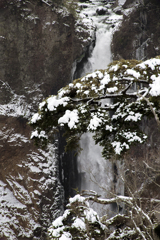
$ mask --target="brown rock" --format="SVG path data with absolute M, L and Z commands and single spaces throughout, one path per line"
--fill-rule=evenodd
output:
M 47 228 L 51 223 L 53 219 L 61 214 L 63 210 L 64 193 L 63 188 L 59 180 L 58 162 L 54 144 L 50 145 L 48 149 L 43 150 L 36 148 L 30 140 L 31 129 L 27 124 L 29 117 L 36 111 L 39 102 L 50 94 L 55 94 L 63 86 L 70 82 L 73 63 L 82 56 L 86 48 L 90 44 L 91 38 L 84 42 L 89 36 L 87 29 L 81 24 L 81 32 L 76 31 L 76 21 L 74 17 L 62 8 L 56 8 L 38 1 L 0 1 L 0 238 L 9 239 L 45 239 L 45 235 Z

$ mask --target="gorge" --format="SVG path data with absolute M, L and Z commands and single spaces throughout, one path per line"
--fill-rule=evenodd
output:
M 77 160 L 79 177 L 79 191 L 87 190 L 91 190 L 95 191 L 99 194 L 104 198 L 108 197 L 109 194 L 114 187 L 115 189 L 115 191 L 122 195 L 125 193 L 123 187 L 118 184 L 114 186 L 114 168 L 112 163 L 103 158 L 101 153 L 102 149 L 99 145 L 95 145 L 93 138 L 91 133 L 87 133 L 82 135 L 81 140 L 81 145 L 82 151 L 79 155 Z M 107 65 L 111 62 L 111 44 L 112 28 L 113 24 L 119 23 L 123 19 L 122 15 L 117 15 L 112 11 L 112 7 L 116 2 L 107 2 L 109 3 L 98 1 L 90 1 L 89 3 L 85 3 L 85 7 L 83 6 L 83 2 L 80 6 L 84 8 L 81 12 L 83 15 L 90 17 L 93 21 L 93 23 L 96 27 L 96 38 L 95 45 L 91 54 L 91 55 L 85 63 L 82 68 L 82 70 L 78 69 L 79 75 L 75 74 L 77 78 L 85 76 L 87 74 L 99 69 L 106 69 Z M 114 213 L 113 207 L 100 206 L 95 203 L 91 205 L 95 211 L 101 216 L 108 213 L 110 215 Z
M 119 191 L 117 171 L 116 165 L 99 159 L 100 151 L 93 146 L 93 142 L 88 142 L 87 138 L 92 139 L 86 135 L 81 143 L 86 147 L 79 158 L 84 159 L 84 163 L 80 161 L 76 162 L 72 152 L 66 154 L 63 149 L 65 143 L 61 131 L 55 144 L 50 144 L 47 149 L 37 148 L 30 139 L 31 129 L 27 123 L 33 114 L 37 111 L 38 105 L 42 100 L 52 94 L 56 94 L 60 88 L 71 82 L 73 78 L 77 78 L 96 69 L 103 68 L 112 60 L 127 59 L 136 59 L 143 60 L 160 55 L 159 40 L 160 4 L 158 0 L 148 1 L 149 0 L 139 1 L 130 0 L 122 1 L 80 1 L 78 11 L 79 17 L 82 13 L 86 16 L 75 18 L 73 10 L 63 6 L 58 1 L 18 1 L 2 0 L 0 4 L 0 104 L 0 145 L 1 149 L 0 164 L 0 238 L 5 239 L 23 240 L 30 239 L 46 239 L 46 232 L 52 221 L 62 214 L 69 197 L 76 193 L 72 188 L 92 188 L 93 181 L 89 182 L 90 175 L 85 177 L 90 170 L 94 176 L 97 170 L 105 175 L 106 179 L 100 178 L 95 181 L 106 188 L 106 182 L 115 181 L 116 187 Z M 159 146 L 160 138 L 152 120 L 150 124 L 146 119 L 143 127 L 151 134 L 148 145 L 132 148 L 128 158 L 143 160 L 147 158 L 154 161 L 159 158 Z M 83 168 L 86 161 L 91 159 L 91 155 L 95 156 L 94 164 L 95 172 L 89 164 L 87 170 Z M 111 45 L 111 53 L 109 38 L 112 34 L 110 29 L 114 30 Z M 120 27 L 115 23 L 121 21 Z M 109 173 L 109 178 L 106 174 L 106 168 Z M 97 34 L 95 38 L 95 24 Z M 95 149 L 94 153 L 88 149 Z M 156 160 L 157 167 L 160 163 Z M 121 192 L 125 191 L 122 186 Z M 111 172 L 115 173 L 114 178 Z

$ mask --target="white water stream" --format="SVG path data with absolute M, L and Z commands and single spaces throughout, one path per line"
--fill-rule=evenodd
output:
M 101 154 L 101 147 L 95 144 L 91 133 L 87 133 L 82 136 L 80 143 L 83 150 L 82 151 L 78 158 L 78 171 L 81 177 L 81 185 L 80 190 L 93 190 L 97 192 L 101 197 L 105 198 L 109 197 L 109 193 L 112 192 L 114 175 L 113 177 L 113 165 L 110 161 L 103 158 Z M 112 12 L 111 8 L 111 4 L 104 4 L 104 1 L 93 0 L 88 3 L 84 3 L 85 7 L 82 11 L 85 15 L 92 18 L 93 22 L 96 26 L 96 43 L 91 56 L 88 61 L 83 70 L 82 75 L 83 76 L 87 73 L 92 72 L 97 69 L 105 69 L 111 61 L 111 52 L 110 48 L 112 32 L 112 25 L 120 18 Z M 93 208 L 97 211 L 100 216 L 108 213 L 109 207 L 99 205 L 94 203 Z M 98 15 L 96 12 L 97 9 L 101 9 L 103 7 L 106 11 L 105 15 Z

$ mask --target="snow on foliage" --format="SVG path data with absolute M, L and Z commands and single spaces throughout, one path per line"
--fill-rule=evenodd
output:
M 82 239 L 86 240 L 91 239 L 102 239 L 104 236 L 107 229 L 105 225 L 101 223 L 100 219 L 96 212 L 92 209 L 90 208 L 89 203 L 86 199 L 78 194 L 72 198 L 69 199 L 69 203 L 67 206 L 68 209 L 64 212 L 63 216 L 61 216 L 54 221 L 53 220 L 52 224 L 48 230 L 48 233 L 49 239 L 64 239 L 68 240 L 73 239 Z
M 51 96 L 42 102 L 39 106 L 39 112 L 32 117 L 30 124 L 37 130 L 32 134 L 32 138 L 44 140 L 43 131 L 45 131 L 45 136 L 54 130 L 62 126 L 65 130 L 65 134 L 67 142 L 66 149 L 73 149 L 77 148 L 79 139 L 82 134 L 88 131 L 95 133 L 93 137 L 96 143 L 99 143 L 103 148 L 102 155 L 106 158 L 113 154 L 119 155 L 124 153 L 129 149 L 132 144 L 138 143 L 143 143 L 147 137 L 140 127 L 140 123 L 143 119 L 144 116 L 150 117 L 157 116 L 156 119 L 159 123 L 159 103 L 158 98 L 160 94 L 160 58 L 158 57 L 143 62 L 135 60 L 124 60 L 116 61 L 108 65 L 107 70 L 98 70 L 83 77 L 75 80 L 67 86 L 59 90 L 57 96 Z
M 60 118 L 59 117 L 58 124 L 60 124 L 60 126 L 64 126 L 65 123 L 67 123 L 69 128 L 71 129 L 75 127 L 75 124 L 79 122 L 78 112 L 75 108 L 73 111 L 67 110 L 66 111 L 64 115 Z
M 87 197 L 83 197 L 78 194 L 72 198 L 69 199 L 69 203 L 63 215 L 54 220 L 48 230 L 48 240 L 65 239 L 69 240 L 73 239 L 96 240 L 105 240 L 140 239 L 156 239 L 152 236 L 155 236 L 153 230 L 157 225 L 155 221 L 151 212 L 145 212 L 142 207 L 141 203 L 139 207 L 139 200 L 133 194 L 132 197 L 124 196 L 119 195 L 109 199 L 101 199 L 96 193 L 92 191 L 87 192 Z M 94 210 L 90 206 L 90 201 L 102 204 L 121 203 L 125 203 L 127 207 L 125 214 L 116 213 L 112 218 L 106 215 L 100 218 Z M 153 205 L 158 203 L 160 200 L 154 199 L 155 201 Z M 153 199 L 147 199 L 149 205 Z
M 151 88 L 150 93 L 152 96 L 156 96 L 156 97 L 160 95 L 160 76 L 156 77 L 155 75 L 152 75 L 151 78 L 153 81 L 152 85 L 151 83 L 150 86 Z
M 58 99 L 57 100 L 56 96 L 52 96 L 47 99 L 47 103 L 48 105 L 47 106 L 49 111 L 57 110 L 56 109 L 57 107 L 61 105 L 64 106 L 66 106 L 69 100 L 69 98 L 67 97 L 62 98 Z M 42 108 L 42 105 L 41 106 Z

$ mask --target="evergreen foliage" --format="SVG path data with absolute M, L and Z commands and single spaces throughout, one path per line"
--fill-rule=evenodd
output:
M 91 239 L 94 240 L 136 240 L 140 240 L 159 239 L 156 232 L 159 226 L 154 215 L 152 211 L 147 212 L 142 208 L 144 207 L 142 203 L 147 200 L 148 205 L 152 204 L 155 207 L 160 201 L 159 199 L 139 199 L 134 196 L 130 197 L 118 196 L 108 199 L 102 199 L 95 193 L 91 190 L 88 197 L 84 197 L 78 194 L 73 197 L 69 199 L 69 203 L 63 215 L 54 220 L 48 230 L 48 236 L 49 240 L 57 240 L 55 239 L 64 240 L 76 240 L 80 239 L 87 240 Z M 101 204 L 121 203 L 125 203 L 127 207 L 125 214 L 120 214 L 118 213 L 114 216 L 110 218 L 106 215 L 100 218 L 96 212 L 90 207 L 89 200 Z M 141 200 L 141 204 L 139 203 Z
M 160 85 L 160 56 L 152 59 L 142 62 L 135 60 L 125 60 L 115 61 L 108 65 L 107 70 L 99 70 L 75 80 L 67 86 L 59 90 L 57 96 L 51 96 L 44 100 L 39 106 L 39 111 L 32 118 L 30 123 L 35 129 L 31 137 L 37 141 L 37 143 L 46 144 L 49 140 L 59 128 L 63 128 L 65 131 L 66 143 L 67 141 L 66 150 L 73 149 L 79 151 L 78 145 L 81 135 L 88 131 L 94 133 L 93 137 L 96 143 L 101 145 L 104 148 L 102 153 L 105 158 L 109 158 L 111 155 L 115 154 L 119 156 L 123 154 L 129 149 L 131 145 L 138 143 L 143 143 L 147 138 L 146 134 L 142 131 L 141 126 L 144 117 L 154 117 L 159 125 Z
M 95 239 L 99 240 L 104 239 L 105 235 L 105 233 L 107 230 L 106 225 L 102 224 L 99 217 L 95 211 L 89 207 L 89 202 L 83 197 L 79 195 L 74 196 L 76 197 L 70 198 L 69 203 L 67 206 L 68 209 L 64 212 L 63 216 L 61 216 L 54 221 L 48 230 L 48 235 L 50 240 L 59 239 L 76 239 L 81 239 L 86 240 L 91 239 Z

